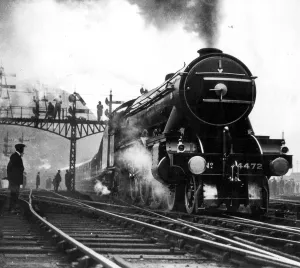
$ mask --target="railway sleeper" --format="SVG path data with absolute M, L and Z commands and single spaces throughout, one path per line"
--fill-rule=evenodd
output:
M 73 261 L 81 257 L 82 255 L 82 254 L 75 246 L 74 248 L 66 249 L 65 251 L 68 256 L 68 259 L 71 261 Z
M 56 246 L 57 250 L 62 251 L 64 252 L 67 248 L 68 246 L 66 241 L 64 240 L 62 240 L 58 242 Z
M 94 263 L 92 259 L 89 257 L 85 255 L 85 256 L 78 258 L 76 262 L 79 263 L 74 267 L 79 268 L 87 268 L 89 267 Z

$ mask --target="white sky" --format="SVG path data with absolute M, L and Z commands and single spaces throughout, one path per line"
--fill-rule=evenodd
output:
M 7 71 L 16 73 L 18 81 L 31 79 L 33 81 L 39 80 L 51 87 L 59 87 L 71 92 L 76 88 L 91 108 L 95 108 L 98 100 L 104 101 L 111 88 L 116 100 L 125 100 L 137 97 L 142 83 L 148 90 L 160 84 L 166 74 L 177 70 L 197 56 L 197 50 L 205 46 L 204 41 L 199 39 L 197 33 L 187 33 L 180 22 L 169 27 L 163 31 L 145 23 L 139 12 L 138 7 L 129 4 L 124 0 L 96 1 L 67 1 L 68 4 L 58 3 L 53 0 L 26 0 L 18 2 L 9 15 L 6 22 L 0 19 L 0 58 Z M 215 46 L 243 61 L 257 77 L 257 101 L 250 118 L 257 135 L 269 135 L 273 138 L 280 138 L 283 131 L 294 158 L 295 172 L 297 168 L 296 161 L 300 159 L 300 129 L 297 124 L 300 112 L 298 79 L 300 68 L 300 27 L 298 11 L 300 7 L 300 1 L 294 0 L 285 1 L 281 0 L 250 1 L 238 0 L 220 0 L 221 4 L 219 34 L 218 42 Z

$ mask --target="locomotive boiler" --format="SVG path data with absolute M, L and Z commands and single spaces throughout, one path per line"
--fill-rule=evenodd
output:
M 256 97 L 255 77 L 242 61 L 215 48 L 199 49 L 199 57 L 175 73 L 168 74 L 161 85 L 135 99 L 122 104 L 112 113 L 97 154 L 90 163 L 91 174 L 109 185 L 109 188 L 121 198 L 131 202 L 137 202 L 154 207 L 160 206 L 164 198 L 167 210 L 184 210 L 190 214 L 203 209 L 223 207 L 233 212 L 243 207 L 251 213 L 262 213 L 267 211 L 269 198 L 268 179 L 272 176 L 283 176 L 292 166 L 292 156 L 288 154 L 284 139 L 271 139 L 267 136 L 256 136 L 249 120 L 249 115 L 254 106 Z M 157 191 L 157 183 L 164 192 Z M 147 165 L 137 160 L 146 159 Z M 130 153 L 135 157 L 126 157 Z

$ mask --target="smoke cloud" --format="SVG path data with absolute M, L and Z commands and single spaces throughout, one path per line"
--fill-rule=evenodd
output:
M 121 152 L 118 156 L 118 161 L 120 162 L 128 168 L 130 172 L 136 175 L 137 180 L 142 184 L 146 185 L 152 191 L 152 195 L 156 200 L 160 200 L 160 206 L 164 208 L 166 207 L 167 195 L 170 195 L 169 190 L 166 186 L 155 180 L 152 174 L 151 169 L 152 164 L 151 153 L 141 144 L 137 143 L 131 147 Z M 153 205 L 153 199 L 152 202 Z
M 151 89 L 163 81 L 166 73 L 179 69 L 187 59 L 197 56 L 196 51 L 205 43 L 194 34 L 188 33 L 180 22 L 169 27 L 167 31 L 163 31 L 152 25 L 146 25 L 144 17 L 140 13 L 140 8 L 124 0 L 86 1 L 24 0 L 20 0 L 7 7 L 0 10 L 0 58 L 6 71 L 17 74 L 17 89 L 21 91 L 25 90 L 24 85 L 43 89 L 42 84 L 47 85 L 48 89 L 59 88 L 70 93 L 76 91 L 81 94 L 90 109 L 96 112 L 96 105 L 100 99 L 103 103 L 112 88 L 114 100 L 129 100 L 137 97 L 142 84 Z M 185 50 L 179 49 L 193 45 L 193 49 Z M 164 64 L 160 63 L 163 56 Z M 40 81 L 40 85 L 35 81 Z
M 119 154 L 118 159 L 120 160 L 128 166 L 134 171 L 138 173 L 143 174 L 146 172 L 151 170 L 151 155 L 149 151 L 143 146 L 141 144 L 137 144 L 127 149 Z
M 51 168 L 51 164 L 50 164 L 48 159 L 40 159 L 42 163 L 38 168 L 38 170 L 44 169 L 47 170 Z
M 107 195 L 111 193 L 106 186 L 101 183 L 103 182 L 98 181 L 97 182 L 94 187 L 94 189 L 98 196 L 99 195 Z
M 200 39 L 204 39 L 207 46 L 211 46 L 215 45 L 218 32 L 218 26 L 220 18 L 219 9 L 219 0 L 184 0 L 180 1 L 176 0 L 128 0 L 129 2 L 137 5 L 140 9 L 141 13 L 148 23 L 153 24 L 159 29 L 166 29 L 171 25 L 178 22 L 184 22 L 185 29 L 188 31 L 197 33 Z

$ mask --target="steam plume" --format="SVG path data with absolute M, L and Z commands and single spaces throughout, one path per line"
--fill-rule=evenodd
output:
M 218 14 L 219 6 L 219 0 L 184 0 L 180 1 L 176 0 L 128 0 L 130 3 L 135 4 L 140 8 L 142 14 L 148 23 L 153 24 L 159 29 L 163 29 L 175 22 L 185 21 L 184 22 L 186 30 L 196 32 L 200 38 L 205 40 L 206 44 L 210 46 L 214 45 L 218 31 L 219 13 Z
M 94 189 L 98 196 L 99 194 L 102 195 L 106 195 L 110 194 L 110 192 L 107 187 L 103 185 L 100 181 L 97 181 L 96 185 L 95 183 Z

